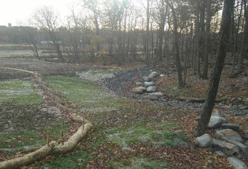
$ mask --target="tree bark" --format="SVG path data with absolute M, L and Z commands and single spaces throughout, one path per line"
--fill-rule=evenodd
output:
M 150 58 L 149 51 L 149 23 L 150 15 L 149 4 L 149 0 L 147 0 L 147 21 L 146 36 L 146 57 L 145 61 L 146 59 L 146 64 L 149 65 L 149 59 L 150 61 L 149 56 Z
M 210 28 L 211 24 L 210 26 L 211 20 L 211 8 L 212 0 L 207 0 L 207 15 L 206 26 L 205 39 L 204 54 L 204 68 L 202 78 L 204 79 L 208 79 L 208 54 L 209 50 L 210 38 Z
M 238 66 L 239 70 L 243 69 L 243 65 L 244 59 L 246 55 L 247 44 L 248 40 L 248 4 L 247 6 L 246 2 L 248 2 L 248 0 L 245 1 L 246 8 L 245 13 L 245 24 L 244 33 L 241 46 L 241 49 L 238 62 Z
M 220 31 L 221 38 L 220 39 L 219 48 L 217 56 L 216 62 L 210 81 L 208 91 L 205 102 L 205 105 L 195 133 L 196 136 L 200 136 L 204 134 L 206 132 L 208 124 L 210 120 L 211 114 L 213 109 L 219 85 L 219 83 L 223 67 L 224 67 L 224 63 L 226 55 L 226 45 L 228 41 L 230 33 L 231 15 L 231 11 L 233 6 L 234 0 L 225 0 L 224 3 L 224 7 L 222 15 L 222 19 Z
M 171 8 L 173 17 L 173 27 L 174 41 L 175 62 L 177 68 L 178 78 L 178 83 L 180 88 L 183 88 L 185 85 L 183 81 L 182 74 L 182 68 L 179 54 L 179 50 L 178 35 L 178 31 L 177 33 L 178 26 L 176 13 L 173 5 L 168 3 L 166 4 Z

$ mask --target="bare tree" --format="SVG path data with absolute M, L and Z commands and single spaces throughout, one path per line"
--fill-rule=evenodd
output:
M 211 12 L 211 8 L 212 0 L 207 0 L 207 11 L 206 28 L 205 37 L 204 54 L 204 68 L 202 77 L 203 79 L 207 79 L 208 77 L 208 61 L 209 49 L 210 39 L 210 35 L 211 19 L 212 15 Z
M 50 38 L 53 43 L 55 49 L 57 53 L 59 59 L 63 62 L 65 61 L 62 54 L 60 47 L 60 42 L 57 36 L 58 21 L 58 14 L 56 14 L 52 8 L 53 7 L 45 6 L 36 10 L 34 14 L 32 19 L 35 25 L 39 27 L 39 28 L 43 28 L 48 34 Z
M 204 134 L 207 129 L 207 128 L 211 115 L 215 103 L 215 99 L 217 94 L 220 79 L 225 60 L 226 54 L 226 49 L 227 43 L 229 39 L 230 34 L 231 22 L 231 12 L 234 5 L 233 5 L 235 0 L 225 0 L 224 3 L 224 7 L 222 15 L 222 19 L 220 31 L 221 36 L 220 40 L 218 53 L 217 55 L 216 62 L 210 81 L 206 99 L 205 102 L 204 108 L 195 133 L 196 136 L 200 136 Z
M 35 57 L 37 57 L 38 60 L 40 60 L 40 57 L 38 49 L 38 37 L 39 33 L 37 29 L 32 27 L 24 27 L 23 25 L 22 29 L 23 28 L 25 32 L 25 36 L 27 40 L 27 41 L 30 45 L 30 47 Z
M 248 48 L 247 45 L 248 47 L 248 0 L 244 0 L 245 8 L 246 9 L 245 12 L 245 25 L 243 35 L 244 33 L 241 45 L 241 49 L 240 51 L 238 63 L 238 67 L 240 70 L 243 69 L 243 65 L 244 59 L 246 55 L 247 52 L 246 52 Z
M 175 9 L 172 2 L 170 2 L 166 1 L 167 4 L 170 8 L 172 12 L 173 22 L 173 30 L 174 40 L 174 44 L 175 52 L 174 50 L 175 56 L 175 61 L 177 62 L 175 62 L 177 69 L 178 77 L 178 81 L 179 87 L 183 87 L 185 86 L 182 76 L 182 68 L 180 59 L 179 50 L 179 44 L 178 40 L 179 42 L 178 29 L 178 21 Z
M 147 17 L 146 15 L 147 19 L 146 22 L 147 20 L 146 35 L 146 58 L 145 61 L 146 59 L 146 64 L 149 65 L 149 59 L 150 61 L 149 56 L 150 58 L 149 49 L 149 29 L 150 15 L 150 5 L 149 4 L 150 0 L 147 0 L 147 8 L 146 6 Z

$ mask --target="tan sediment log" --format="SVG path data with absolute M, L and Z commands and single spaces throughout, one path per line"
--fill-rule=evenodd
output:
M 42 80 L 41 75 L 37 73 L 31 71 L 19 69 L 4 67 L 1 68 L 5 69 L 19 71 L 29 73 L 31 74 L 33 78 L 33 82 L 37 84 L 44 93 L 44 94 L 49 96 L 58 108 L 62 110 L 70 113 L 70 118 L 75 121 L 81 123 L 81 125 L 78 129 L 76 133 L 75 133 L 65 142 L 59 143 L 55 141 L 48 142 L 46 145 L 33 152 L 32 152 L 21 157 L 19 157 L 1 162 L 0 163 L 0 169 L 4 169 L 19 168 L 22 166 L 30 164 L 34 162 L 35 161 L 40 160 L 44 158 L 49 155 L 60 154 L 66 153 L 72 150 L 73 150 L 82 139 L 93 126 L 91 122 L 83 117 L 79 115 L 76 113 L 77 111 L 71 108 L 67 107 L 65 102 L 58 96 L 56 92 L 49 88 L 46 83 Z

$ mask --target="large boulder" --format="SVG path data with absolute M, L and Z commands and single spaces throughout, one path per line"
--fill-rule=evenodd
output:
M 150 79 L 152 79 L 160 75 L 158 73 L 154 71 L 155 72 L 151 72 L 148 77 Z
M 207 134 L 205 134 L 201 136 L 196 138 L 195 143 L 197 146 L 207 148 L 207 147 L 211 147 L 212 145 L 212 138 Z
M 230 129 L 226 129 L 222 130 L 216 132 L 217 139 L 224 140 L 228 140 L 240 142 L 243 142 L 243 140 L 240 135 L 240 134 Z
M 132 90 L 133 93 L 142 94 L 146 91 L 146 88 L 144 87 L 140 87 L 142 86 L 134 88 Z
M 208 128 L 213 129 L 219 128 L 222 124 L 226 122 L 226 119 L 218 116 L 211 116 L 208 126 Z
M 141 82 L 136 82 L 135 85 L 138 86 L 142 86 L 144 84 Z
M 234 167 L 236 169 L 248 169 L 245 163 L 244 163 L 240 160 L 236 158 L 232 157 L 228 157 L 228 159 L 226 160 L 228 160 L 230 165 Z
M 219 113 L 218 109 L 213 109 L 211 117 L 212 116 L 216 116 L 220 117 L 220 113 Z
M 153 82 L 144 82 L 145 87 L 154 86 L 156 84 Z
M 242 157 L 242 156 L 239 149 L 236 145 L 223 141 L 215 139 L 214 138 L 212 142 L 213 148 L 214 148 L 221 151 L 227 155 L 228 156 L 234 156 L 238 158 Z
M 244 155 L 245 159 L 246 158 L 248 157 L 248 147 L 245 145 L 241 143 L 236 141 L 226 140 L 228 142 L 235 145 L 241 150 Z
M 223 123 L 221 126 L 222 129 L 231 129 L 235 131 L 239 131 L 240 128 L 238 124 L 227 123 Z
M 156 92 L 156 87 L 154 86 L 150 86 L 147 88 L 147 92 L 151 93 L 152 92 Z
M 240 132 L 242 133 L 241 134 L 243 138 L 248 139 L 248 130 L 244 130 Z
M 151 80 L 147 77 L 149 76 L 143 76 L 142 79 L 144 81 L 149 81 Z
M 148 99 L 153 100 L 157 100 L 163 96 L 164 95 L 160 92 L 156 92 L 154 93 L 149 93 L 148 95 Z

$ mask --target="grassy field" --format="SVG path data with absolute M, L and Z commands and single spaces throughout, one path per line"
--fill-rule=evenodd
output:
M 36 93 L 32 87 L 32 81 L 13 80 L 8 81 L 0 81 L 0 104 L 1 108 L 0 119 L 0 150 L 1 150 L 7 153 L 14 153 L 18 151 L 26 151 L 33 148 L 42 146 L 46 141 L 46 135 L 48 131 L 53 139 L 60 136 L 60 131 L 63 130 L 66 132 L 68 129 L 68 125 L 63 123 L 62 121 L 51 119 L 45 119 L 53 117 L 41 111 L 39 107 L 44 101 L 41 96 Z
M 57 168 L 86 168 L 91 165 L 104 166 L 108 166 L 108 168 L 171 168 L 168 162 L 144 157 L 141 153 L 125 158 L 118 157 L 114 155 L 117 152 L 124 154 L 128 152 L 132 154 L 135 150 L 129 146 L 142 143 L 146 144 L 150 144 L 156 147 L 178 147 L 177 141 L 178 137 L 184 140 L 185 136 L 183 133 L 179 134 L 174 131 L 180 130 L 180 126 L 172 122 L 166 121 L 157 122 L 149 117 L 141 113 L 152 113 L 156 114 L 162 111 L 172 113 L 174 112 L 170 109 L 154 106 L 143 106 L 140 111 L 140 118 L 136 117 L 130 117 L 130 119 L 125 120 L 125 115 L 136 116 L 135 112 L 139 106 L 143 104 L 130 99 L 119 98 L 111 94 L 106 90 L 99 86 L 97 83 L 75 77 L 57 76 L 52 76 L 45 79 L 51 88 L 59 92 L 65 100 L 76 104 L 80 108 L 85 110 L 84 115 L 88 116 L 94 124 L 94 130 L 89 133 L 75 149 L 73 152 L 67 154 L 49 158 L 41 162 L 37 162 L 31 166 L 37 168 Z M 153 126 L 147 126 L 148 120 Z M 163 130 L 166 128 L 171 130 Z

